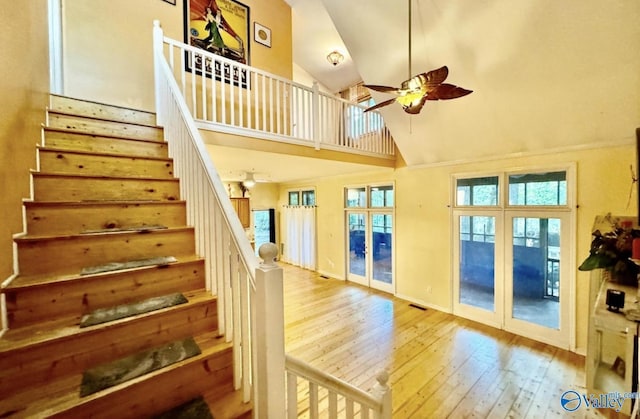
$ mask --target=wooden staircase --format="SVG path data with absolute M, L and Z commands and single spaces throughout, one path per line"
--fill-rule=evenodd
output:
M 251 417 L 251 406 L 241 402 L 241 396 L 233 390 L 232 346 L 218 334 L 216 298 L 205 290 L 204 260 L 195 254 L 194 229 L 186 225 L 186 203 L 180 200 L 179 180 L 173 177 L 173 162 L 168 156 L 162 129 L 155 126 L 155 114 L 52 95 L 41 145 L 37 147 L 39 167 L 33 174 L 32 199 L 24 203 L 25 233 L 15 239 L 19 274 L 2 289 L 6 302 L 9 329 L 0 339 L 0 417 L 55 417 L 136 418 L 154 416 L 202 395 L 215 418 Z M 80 397 L 80 384 L 87 369 L 192 336 L 201 350 L 200 354 L 84 397 Z M 80 327 L 81 318 L 95 310 L 135 303 L 174 293 L 181 293 L 188 299 L 185 303 L 92 326 Z M 133 267 L 130 262 L 169 257 L 172 261 Z M 115 262 L 116 268 L 99 269 Z

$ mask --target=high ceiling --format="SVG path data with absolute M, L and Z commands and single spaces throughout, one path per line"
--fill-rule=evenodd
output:
M 467 161 L 481 158 L 612 144 L 631 144 L 640 121 L 640 4 L 638 0 L 560 2 L 551 0 L 486 1 L 412 0 L 412 75 L 446 65 L 450 68 L 448 82 L 473 90 L 471 95 L 449 101 L 429 102 L 419 115 L 409 116 L 396 104 L 383 108 L 381 112 L 407 164 L 412 165 Z M 332 91 L 337 91 L 362 79 L 365 83 L 396 86 L 409 77 L 408 41 L 408 0 L 284 0 L 292 6 L 294 63 Z M 345 62 L 333 68 L 326 60 L 326 55 L 335 48 L 345 55 Z M 379 102 L 392 97 L 383 93 L 373 93 L 374 99 Z

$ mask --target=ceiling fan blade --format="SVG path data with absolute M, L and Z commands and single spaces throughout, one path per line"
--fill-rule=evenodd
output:
M 425 98 L 428 100 L 445 100 L 452 99 L 464 96 L 469 94 L 474 91 L 466 89 L 454 85 L 445 83 L 434 87 L 433 89 L 429 91 Z
M 444 82 L 444 81 L 448 76 L 448 66 L 443 66 L 443 67 L 423 73 L 422 74 L 426 80 L 426 85 L 430 87 L 438 85 Z
M 385 86 L 377 85 L 369 85 L 365 84 L 364 87 L 368 88 L 375 91 L 382 92 L 392 92 L 397 93 L 398 89 L 394 87 Z
M 365 113 L 382 107 L 389 105 L 396 101 L 396 99 L 389 99 L 389 100 L 376 104 L 364 110 Z

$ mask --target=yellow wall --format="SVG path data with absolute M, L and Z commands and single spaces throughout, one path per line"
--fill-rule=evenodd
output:
M 395 182 L 396 200 L 395 218 L 396 276 L 397 294 L 412 301 L 448 311 L 452 311 L 452 271 L 451 180 L 453 174 L 490 172 L 576 163 L 577 171 L 577 203 L 579 207 L 576 211 L 577 229 L 575 248 L 575 260 L 570 261 L 576 268 L 588 254 L 591 238 L 591 227 L 595 216 L 609 212 L 618 215 L 635 215 L 637 211 L 635 186 L 631 203 L 627 208 L 631 179 L 628 166 L 635 163 L 635 148 L 631 145 L 625 146 L 557 153 L 492 161 L 415 169 L 401 168 L 392 173 L 372 173 L 365 175 L 342 176 L 319 180 L 314 184 L 282 184 L 280 190 L 280 205 L 287 202 L 287 189 L 313 186 L 317 189 L 318 217 L 318 271 L 336 278 L 345 278 L 345 238 L 343 192 L 344 186 L 369 184 L 379 182 Z M 578 351 L 582 352 L 586 346 L 587 329 L 589 273 L 576 271 L 576 339 Z
M 103 2 L 64 0 L 64 51 L 65 95 L 147 110 L 154 110 L 152 47 L 152 34 L 153 20 L 160 20 L 166 36 L 184 42 L 183 25 L 183 0 L 177 0 L 176 6 L 160 0 L 113 0 Z M 268 48 L 250 40 L 250 65 L 290 79 L 292 74 L 291 9 L 283 0 L 245 0 L 241 2 L 250 7 L 250 33 L 253 40 L 253 26 L 254 20 L 272 30 L 272 47 Z
M 0 16 L 0 43 L 2 47 L 2 57 L 0 61 L 0 107 L 2 111 L 0 121 L 0 282 L 12 274 L 12 235 L 23 231 L 21 212 L 22 198 L 29 198 L 29 168 L 35 168 L 35 146 L 40 140 L 40 124 L 44 122 L 44 114 L 46 103 L 45 92 L 49 91 L 47 1 L 43 0 L 32 0 L 25 2 L 3 0 Z

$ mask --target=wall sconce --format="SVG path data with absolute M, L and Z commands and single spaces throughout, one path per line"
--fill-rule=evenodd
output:
M 245 176 L 245 180 L 241 184 L 247 188 L 250 188 L 254 186 L 256 182 L 255 181 L 254 176 L 252 172 L 247 172 Z
M 337 51 L 333 51 L 327 55 L 327 60 L 334 66 L 338 65 L 339 64 L 344 60 L 344 55 Z

